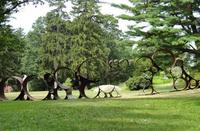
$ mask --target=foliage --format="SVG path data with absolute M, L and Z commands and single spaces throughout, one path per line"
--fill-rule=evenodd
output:
M 68 72 L 63 70 L 58 72 L 60 77 L 59 80 L 63 82 L 68 77 L 72 77 L 69 74 L 73 72 L 82 61 L 87 60 L 81 68 L 81 73 L 82 75 L 91 79 L 99 80 L 103 83 L 107 83 L 108 79 L 112 78 L 111 82 L 122 82 L 129 78 L 133 68 L 122 65 L 114 71 L 109 72 L 108 61 L 114 59 L 132 58 L 132 52 L 131 41 L 122 39 L 122 33 L 117 27 L 118 20 L 110 15 L 104 15 L 100 12 L 98 3 L 100 1 L 92 0 L 86 1 L 78 0 L 72 1 L 73 9 L 70 13 L 70 15 L 66 12 L 66 8 L 64 3 L 66 0 L 57 1 L 51 0 L 45 0 L 55 8 L 44 17 L 40 17 L 33 25 L 33 30 L 28 33 L 25 38 L 22 39 L 22 34 L 19 38 L 21 43 L 24 43 L 23 49 L 21 44 L 19 49 L 13 46 L 15 50 L 15 62 L 18 67 L 11 64 L 9 68 L 15 68 L 16 70 L 11 72 L 10 75 L 17 70 L 19 74 L 35 75 L 40 76 L 47 72 L 51 72 L 57 68 L 57 67 L 66 66 L 72 69 L 70 73 L 66 74 Z M 23 1 L 25 0 L 16 0 L 6 1 L 8 0 L 0 2 L 2 3 L 0 8 L 1 12 L 0 17 L 0 21 L 2 28 L 6 27 L 6 22 L 11 14 L 19 10 L 21 5 L 25 5 L 31 3 L 35 5 L 44 3 L 44 0 Z M 42 85 L 38 82 L 34 81 L 29 85 Z M 0 64 L 4 69 L 6 64 Z M 7 37 L 2 34 L 2 39 Z M 9 74 L 6 69 L 4 74 Z M 4 48 L 8 48 L 8 42 Z M 11 30 L 9 34 L 13 34 Z M 35 88 L 31 86 L 32 90 Z M 74 19 L 70 19 L 71 16 Z M 12 41 L 13 43 L 16 39 Z
M 71 84 L 72 79 L 71 78 L 67 78 L 64 83 L 64 85 L 68 86 L 72 86 L 72 82 Z
M 45 2 L 42 0 L 1 0 L 0 3 L 0 26 L 4 25 L 12 13 L 17 12 L 19 9 L 19 7 L 26 5 L 30 3 L 35 4 L 33 5 L 42 4 Z
M 21 71 L 25 73 L 26 74 L 32 75 L 36 75 L 40 73 L 39 72 L 40 66 L 39 68 L 40 61 L 40 57 L 38 57 L 39 51 L 42 44 L 42 35 L 44 34 L 45 22 L 43 17 L 40 17 L 33 25 L 33 31 L 30 31 L 26 36 L 26 40 L 25 51 L 23 55 L 22 62 Z
M 67 58 L 67 53 L 70 47 L 69 36 L 68 32 L 66 32 L 67 28 L 66 26 L 67 26 L 66 22 L 63 20 L 53 12 L 49 12 L 51 13 L 48 13 L 45 19 L 46 23 L 45 32 L 42 37 L 42 42 L 40 56 L 42 63 L 42 65 L 43 69 L 51 71 L 56 69 L 57 67 L 64 66 L 66 62 Z
M 105 72 L 105 69 L 108 58 L 109 50 L 106 46 L 106 42 L 105 42 L 107 39 L 106 34 L 108 34 L 104 28 L 104 20 L 103 15 L 99 12 L 99 8 L 94 0 L 86 1 L 78 1 L 80 0 L 72 2 L 74 6 L 73 9 L 74 9 L 71 13 L 76 16 L 73 21 L 72 26 L 72 30 L 73 36 L 71 37 L 72 43 L 71 49 L 69 55 L 70 53 L 70 61 L 74 61 L 71 66 L 74 69 L 83 61 L 87 59 L 92 59 L 83 65 L 82 72 L 85 76 L 89 76 L 91 78 L 100 78 L 103 74 L 101 73 Z
M 72 72 L 76 70 L 77 66 L 82 62 L 87 59 L 87 62 L 83 63 L 81 70 L 82 75 L 91 79 L 99 80 L 104 83 L 107 81 L 109 72 L 108 61 L 112 59 L 132 58 L 131 56 L 132 52 L 131 47 L 131 41 L 121 39 L 122 34 L 117 28 L 117 19 L 110 15 L 105 15 L 101 14 L 99 10 L 98 1 L 77 1 L 79 0 L 71 2 L 73 3 L 73 9 L 70 14 L 71 15 L 67 14 L 65 5 L 64 5 L 63 1 L 58 1 L 50 2 L 50 5 L 56 8 L 50 12 L 44 17 L 39 18 L 33 26 L 33 31 L 29 32 L 26 38 L 26 48 L 23 59 L 21 71 L 27 74 L 37 74 L 41 75 L 47 72 L 51 72 L 58 67 L 64 66 L 73 69 L 70 71 L 65 69 L 58 72 L 59 80 L 63 82 L 68 77 L 72 77 Z M 116 78 L 114 78 L 114 82 L 119 81 L 123 81 L 129 77 L 130 73 L 130 69 L 125 66 L 117 69 L 118 74 Z M 71 16 L 74 19 L 70 19 Z
M 43 80 L 41 79 L 35 79 L 31 81 L 30 81 L 28 85 L 29 91 L 45 91 L 43 90 L 47 89 L 45 84 Z
M 135 77 L 131 77 L 125 82 L 126 84 L 126 85 L 129 89 L 130 90 L 138 90 L 143 89 L 143 88 L 139 86 L 140 78 L 139 77 L 133 78 Z
M 133 15 L 121 15 L 120 18 L 128 20 L 135 21 L 137 25 L 130 26 L 128 34 L 132 36 L 141 36 L 144 38 L 137 42 L 138 46 L 138 50 L 142 53 L 147 52 L 151 52 L 156 49 L 162 47 L 181 47 L 179 48 L 174 48 L 180 51 L 190 51 L 195 49 L 189 47 L 190 42 L 194 42 L 198 50 L 199 34 L 199 16 L 198 18 L 199 10 L 199 1 L 195 1 L 191 0 L 183 1 L 179 0 L 175 1 L 169 1 L 161 0 L 156 2 L 154 1 L 150 1 L 146 2 L 138 0 L 133 0 L 129 1 L 134 5 L 133 6 L 123 5 L 125 4 L 119 5 L 113 5 L 115 6 L 129 11 Z M 183 50 L 184 47 L 189 50 Z
M 0 63 L 0 78 L 5 78 L 16 74 L 19 73 L 20 63 L 23 51 L 23 50 L 25 43 L 22 32 L 21 30 L 17 30 L 15 31 L 8 26 L 3 26 L 5 27 L 0 27 Z
M 189 0 L 183 1 L 179 0 L 173 1 L 168 1 L 164 0 L 154 1 L 130 0 L 131 5 L 127 5 L 123 4 L 119 5 L 113 4 L 113 6 L 129 11 L 129 15 L 125 14 L 118 16 L 125 20 L 133 21 L 137 24 L 129 26 L 129 31 L 126 33 L 131 37 L 141 37 L 142 39 L 136 42 L 137 47 L 134 49 L 137 55 L 150 54 L 156 50 L 162 48 L 167 48 L 172 50 L 182 59 L 188 62 L 183 66 L 192 66 L 191 71 L 198 67 L 200 53 L 199 48 L 199 41 L 200 27 L 199 29 L 200 19 L 199 15 L 200 13 L 200 5 L 199 1 Z M 156 58 L 156 63 L 164 69 L 168 69 L 172 64 L 168 55 L 164 55 L 162 54 Z M 184 52 L 188 52 L 187 56 L 183 55 L 179 55 L 179 54 Z M 191 57 L 190 53 L 194 54 Z

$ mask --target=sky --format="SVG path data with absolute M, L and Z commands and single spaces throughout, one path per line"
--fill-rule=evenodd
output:
M 24 29 L 25 34 L 26 33 L 32 29 L 32 24 L 36 21 L 39 16 L 45 16 L 47 12 L 48 12 L 52 9 L 47 5 L 49 4 L 39 5 L 36 8 L 35 6 L 30 4 L 31 5 L 23 6 L 19 9 L 19 12 L 13 14 L 11 19 L 10 20 L 10 24 L 15 28 L 20 28 Z M 101 4 L 101 12 L 104 14 L 108 14 L 116 16 L 127 13 L 126 11 L 112 7 L 111 6 L 109 3 L 122 4 L 130 4 L 129 1 L 130 0 L 101 0 L 101 2 L 104 2 L 108 4 Z M 121 29 L 123 31 L 127 31 L 127 25 L 133 24 L 133 23 L 128 21 L 122 20 L 119 19 L 119 29 Z M 71 5 L 69 4 L 67 4 L 68 7 L 66 8 L 70 9 Z

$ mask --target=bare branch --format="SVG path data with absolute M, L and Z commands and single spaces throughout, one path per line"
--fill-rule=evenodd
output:
M 188 45 L 194 50 L 196 50 L 194 46 L 190 44 Z

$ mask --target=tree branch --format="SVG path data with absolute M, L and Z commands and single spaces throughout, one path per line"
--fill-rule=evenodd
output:
M 195 47 L 190 44 L 188 45 L 194 50 L 196 50 Z
M 28 0 L 24 0 L 22 1 L 21 1 L 17 3 L 10 8 L 6 9 L 4 12 L 0 13 L 0 16 L 7 14 L 8 14 L 15 9 L 20 5 L 25 3 L 29 1 Z
M 172 49 L 183 52 L 187 52 L 191 54 L 195 54 L 196 56 L 200 56 L 200 50 L 198 50 L 194 49 L 196 50 L 192 49 L 184 48 L 179 46 L 175 46 L 171 45 L 173 46 L 166 45 L 162 47 L 169 49 Z
M 172 14 L 179 18 L 179 22 L 178 23 L 180 24 L 184 31 L 185 31 L 189 34 L 192 34 L 191 29 L 190 30 L 189 26 L 187 26 L 185 27 L 181 21 L 181 20 L 178 15 L 174 12 L 174 14 Z M 187 28 L 186 29 L 186 27 L 187 27 Z

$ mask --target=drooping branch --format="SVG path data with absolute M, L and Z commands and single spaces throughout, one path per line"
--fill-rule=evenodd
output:
M 165 48 L 175 50 L 182 52 L 187 52 L 191 54 L 195 54 L 196 56 L 200 56 L 200 50 L 198 50 L 194 49 L 196 50 L 192 49 L 185 48 L 178 46 L 172 46 L 164 45 L 166 46 L 162 46 Z

